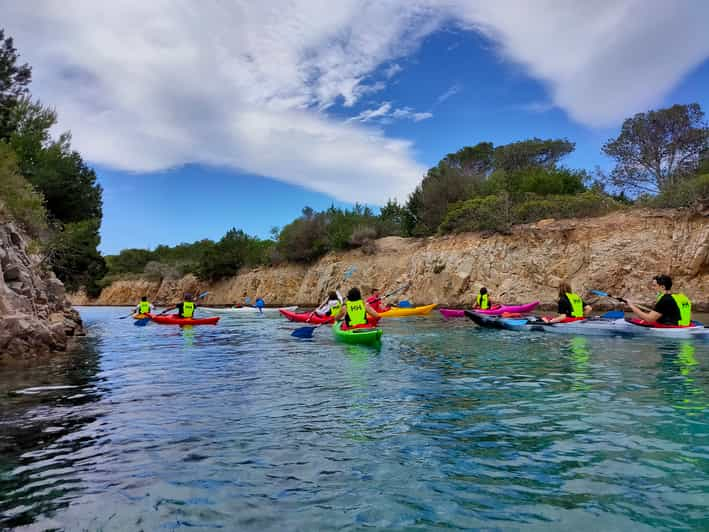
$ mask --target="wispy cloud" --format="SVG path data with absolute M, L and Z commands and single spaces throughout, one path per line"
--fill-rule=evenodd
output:
M 533 113 L 544 113 L 549 111 L 555 108 L 556 106 L 550 102 L 534 101 L 530 102 L 512 106 L 511 105 L 511 109 L 523 111 Z
M 460 28 L 485 34 L 503 59 L 517 64 L 549 88 L 549 101 L 579 122 L 593 126 L 613 124 L 632 113 L 655 105 L 684 75 L 709 56 L 709 1 L 605 0 L 584 4 L 542 0 L 531 2 L 489 2 L 462 0 L 395 0 L 389 3 L 348 0 L 329 4 L 326 10 L 317 0 L 281 0 L 196 3 L 186 0 L 99 2 L 83 0 L 17 2 L 2 0 L 3 25 L 34 69 L 33 94 L 57 107 L 62 126 L 72 130 L 76 147 L 92 162 L 132 171 L 164 169 L 188 163 L 223 165 L 301 185 L 350 201 L 384 202 L 388 197 L 405 197 L 426 168 L 415 160 L 410 141 L 387 137 L 375 123 L 397 119 L 424 120 L 432 115 L 384 104 L 348 122 L 333 118 L 326 110 L 338 105 L 350 110 L 364 97 L 385 90 L 387 82 L 399 72 L 398 61 L 411 55 L 428 35 L 454 20 Z M 458 93 L 463 87 L 454 85 L 436 99 L 440 104 Z M 662 28 L 662 39 L 657 39 L 657 28 Z
M 456 83 L 443 93 L 435 100 L 439 104 L 444 102 L 453 96 L 459 93 L 462 89 L 462 84 Z
M 411 107 L 393 108 L 390 102 L 384 102 L 379 107 L 365 110 L 347 120 L 350 122 L 356 121 L 364 123 L 372 121 L 385 124 L 390 123 L 394 120 L 408 119 L 415 122 L 419 122 L 433 117 L 433 114 L 429 112 L 416 112 Z

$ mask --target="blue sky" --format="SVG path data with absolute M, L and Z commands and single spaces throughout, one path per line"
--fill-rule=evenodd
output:
M 132 1 L 100 6 L 86 0 L 72 0 L 64 7 L 47 0 L 41 9 L 7 1 L 3 7 L 6 28 L 26 60 L 34 67 L 33 93 L 58 109 L 61 128 L 73 131 L 73 144 L 95 168 L 105 192 L 101 250 L 110 254 L 127 247 L 146 247 L 220 237 L 231 226 L 267 238 L 271 227 L 287 224 L 307 205 L 317 209 L 360 202 L 376 206 L 395 196 L 403 201 L 425 171 L 447 153 L 484 140 L 500 144 L 532 137 L 565 137 L 577 143 L 577 151 L 564 161 L 568 166 L 589 169 L 610 164 L 600 153 L 601 144 L 616 133 L 624 117 L 652 108 L 696 101 L 709 111 L 709 38 L 702 22 L 709 19 L 709 3 L 690 0 L 673 6 L 661 1 L 600 1 L 592 6 L 579 2 L 504 3 L 424 0 L 378 4 L 346 0 L 324 11 L 316 0 L 273 1 L 261 6 L 248 4 Z M 662 42 L 655 37 L 659 26 L 663 31 Z

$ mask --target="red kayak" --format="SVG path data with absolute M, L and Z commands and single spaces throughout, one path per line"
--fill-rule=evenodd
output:
M 197 318 L 181 318 L 176 315 L 152 315 L 151 320 L 156 323 L 160 324 L 177 325 L 216 325 L 220 319 L 219 317 Z
M 334 323 L 334 317 L 330 316 L 325 316 L 323 317 L 319 316 L 313 312 L 307 312 L 299 313 L 283 309 L 279 309 L 280 313 L 289 320 L 294 322 L 311 323 L 315 325 L 326 323 Z

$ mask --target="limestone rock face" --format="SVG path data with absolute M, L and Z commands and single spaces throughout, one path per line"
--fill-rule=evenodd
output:
M 469 306 L 480 286 L 486 286 L 493 296 L 512 304 L 539 299 L 544 305 L 555 306 L 558 282 L 567 278 L 577 292 L 594 304 L 613 306 L 611 300 L 597 301 L 587 293 L 592 288 L 650 303 L 655 300 L 650 281 L 655 274 L 667 273 L 673 276 L 676 289 L 688 294 L 697 310 L 709 310 L 709 217 L 670 210 L 632 210 L 595 218 L 576 220 L 546 220 L 513 228 L 510 235 L 474 233 L 425 238 L 388 237 L 376 241 L 376 254 L 368 255 L 359 250 L 329 254 L 310 266 L 292 265 L 246 270 L 234 277 L 210 285 L 202 284 L 190 276 L 177 281 L 151 282 L 139 280 L 117 282 L 105 289 L 95 304 L 114 305 L 135 304 L 142 294 L 157 302 L 175 303 L 183 291 L 211 291 L 205 304 L 230 304 L 243 302 L 243 298 L 260 296 L 270 305 L 297 304 L 311 307 L 323 299 L 328 291 L 339 286 L 342 291 L 355 284 L 365 292 L 374 287 L 387 291 L 409 281 L 411 287 L 396 297 L 417 304 L 436 303 L 449 306 Z M 354 274 L 346 280 L 344 273 L 354 266 Z
M 0 221 L 0 361 L 4 358 L 22 358 L 45 354 L 66 349 L 69 337 L 85 334 L 78 313 L 72 309 L 64 291 L 63 285 L 52 273 L 41 266 L 38 259 L 30 256 L 27 251 L 27 242 L 21 231 L 14 224 Z

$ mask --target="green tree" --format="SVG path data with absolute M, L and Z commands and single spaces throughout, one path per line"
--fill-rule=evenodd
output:
M 28 64 L 18 64 L 19 55 L 14 47 L 13 39 L 5 36 L 4 30 L 0 28 L 0 141 L 7 141 L 16 128 L 13 118 L 13 110 L 18 101 L 30 92 L 28 88 L 31 81 L 31 69 Z
M 685 105 L 674 105 L 669 108 L 637 114 L 633 117 L 625 120 L 617 138 L 608 140 L 602 149 L 605 154 L 615 160 L 616 164 L 609 178 L 614 185 L 638 192 L 655 193 L 664 191 L 687 177 L 696 173 L 700 164 L 700 158 L 709 148 L 709 129 L 704 121 L 704 114 L 698 103 Z
M 576 144 L 565 139 L 544 139 L 534 138 L 499 146 L 494 151 L 494 169 L 512 172 L 535 167 L 550 170 L 555 169 L 562 158 L 574 151 Z
M 15 154 L 4 142 L 0 142 L 0 211 L 6 211 L 12 219 L 25 229 L 31 235 L 37 237 L 47 229 L 47 217 L 43 196 L 32 187 L 19 172 Z

